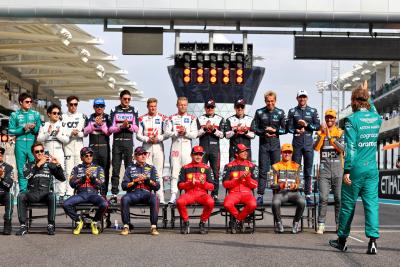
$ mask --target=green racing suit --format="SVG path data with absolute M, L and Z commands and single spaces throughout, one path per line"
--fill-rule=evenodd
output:
M 377 141 L 382 120 L 376 110 L 371 101 L 371 110 L 361 109 L 355 112 L 345 119 L 345 153 L 344 174 L 350 174 L 351 185 L 342 184 L 342 199 L 339 220 L 338 236 L 341 238 L 348 238 L 358 196 L 362 198 L 365 216 L 365 233 L 368 238 L 379 238 L 379 214 L 378 191 L 379 176 L 376 158 L 377 145 Z
M 15 150 L 16 164 L 17 166 L 19 187 L 20 191 L 27 191 L 27 180 L 24 176 L 23 172 L 24 166 L 27 161 L 32 162 L 34 161 L 34 158 L 30 148 L 35 141 L 41 124 L 40 114 L 36 111 L 30 109 L 26 111 L 19 109 L 11 114 L 9 122 L 9 134 L 16 137 Z M 27 123 L 34 123 L 35 125 L 34 129 L 25 130 L 24 128 Z

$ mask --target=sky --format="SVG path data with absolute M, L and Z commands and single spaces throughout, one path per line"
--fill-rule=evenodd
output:
M 256 61 L 253 65 L 265 67 L 266 71 L 252 107 L 246 111 L 249 115 L 253 116 L 256 109 L 264 106 L 263 93 L 268 90 L 274 90 L 277 94 L 277 106 L 283 109 L 287 113 L 289 109 L 297 105 L 296 94 L 298 90 L 305 89 L 309 94 L 309 105 L 321 111 L 321 94 L 317 92 L 316 82 L 321 80 L 330 81 L 330 61 L 316 60 L 293 60 L 294 40 L 293 36 L 283 35 L 248 35 L 248 42 L 253 44 L 254 54 L 263 57 L 264 61 Z M 144 97 L 157 97 L 159 101 L 159 112 L 170 115 L 176 112 L 175 102 L 176 96 L 167 71 L 167 66 L 173 64 L 173 60 L 166 58 L 174 54 L 174 34 L 170 33 L 164 34 L 164 51 L 162 56 L 146 56 L 122 55 L 122 32 L 103 32 L 103 25 L 78 25 L 94 36 L 103 39 L 105 43 L 98 48 L 119 58 L 114 64 L 130 73 L 126 76 L 133 82 L 136 82 L 138 89 L 144 92 Z M 181 42 L 200 41 L 206 42 L 209 34 L 181 34 Z M 356 61 L 340 61 L 341 73 L 351 70 Z M 88 114 L 92 112 L 91 103 L 82 103 L 80 111 Z M 133 102 L 141 114 L 146 113 L 146 105 L 142 102 Z M 225 35 L 229 41 L 241 42 L 241 35 Z M 117 105 L 119 101 L 107 101 L 106 112 Z M 281 136 L 281 142 L 291 142 L 291 135 Z M 259 142 L 253 142 L 253 147 Z M 329 97 L 326 93 L 325 100 Z

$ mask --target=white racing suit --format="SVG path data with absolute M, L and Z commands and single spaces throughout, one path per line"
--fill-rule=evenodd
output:
M 168 126 L 166 130 L 168 136 L 172 138 L 171 151 L 170 155 L 171 177 L 171 193 L 176 195 L 178 191 L 177 184 L 181 167 L 191 162 L 191 157 L 192 139 L 196 139 L 198 134 L 197 125 L 197 120 L 195 116 L 187 113 L 183 115 L 175 114 L 169 117 Z M 184 136 L 180 136 L 178 133 L 178 129 L 182 127 L 186 128 L 186 132 Z
M 70 141 L 68 135 L 67 137 L 66 128 L 63 126 L 61 121 L 54 122 L 56 123 L 47 122 L 42 126 L 41 126 L 37 137 L 37 141 L 44 143 L 45 151 L 48 151 L 50 155 L 56 158 L 61 165 L 65 171 L 65 164 L 63 146 Z M 59 195 L 65 195 L 65 183 L 55 179 L 55 193 Z M 48 130 L 51 124 L 52 129 L 50 134 Z M 70 175 L 65 173 L 64 173 L 65 176 Z
M 160 179 L 160 188 L 157 192 L 161 203 L 165 203 L 164 194 L 163 178 L 164 158 L 164 146 L 163 141 L 167 139 L 166 129 L 168 118 L 162 114 L 158 113 L 152 117 L 148 114 L 143 115 L 139 117 L 139 127 L 138 131 L 136 135 L 137 140 L 142 142 L 142 146 L 146 151 L 150 153 L 146 161 L 149 164 L 155 166 L 157 174 Z M 153 143 L 149 142 L 150 137 L 157 137 L 159 143 Z
M 71 173 L 72 173 L 72 169 L 76 166 L 82 162 L 80 156 L 80 151 L 83 147 L 83 139 L 84 135 L 83 130 L 85 125 L 86 117 L 84 114 L 77 112 L 73 114 L 69 112 L 62 115 L 62 119 L 63 125 L 66 129 L 66 134 L 69 138 L 69 142 L 64 146 L 65 166 L 65 172 L 68 178 Z M 69 184 L 67 178 L 67 181 L 63 183 L 63 186 L 60 186 L 60 191 L 59 193 L 62 197 L 63 193 L 69 196 L 73 195 L 74 191 Z M 72 129 L 77 129 L 79 132 L 77 136 L 71 136 Z

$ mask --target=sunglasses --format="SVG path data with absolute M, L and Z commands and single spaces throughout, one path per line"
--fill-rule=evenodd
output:
M 216 107 L 214 106 L 207 106 L 206 109 L 214 109 Z
M 32 103 L 32 100 L 24 100 L 26 101 L 22 101 L 25 103 Z
M 144 153 L 136 154 L 136 156 L 141 156 L 146 155 L 147 157 L 147 152 Z
M 132 99 L 129 97 L 127 98 L 123 98 L 121 99 L 126 100 L 130 101 Z
M 282 151 L 283 154 L 292 154 L 292 151 Z
M 193 153 L 193 155 L 199 156 L 203 156 L 203 153 L 199 152 L 200 153 Z
M 50 114 L 55 115 L 60 115 L 60 112 L 53 112 Z
M 105 105 L 94 105 L 94 108 L 105 108 Z
M 246 107 L 242 105 L 238 105 L 240 106 L 237 106 L 234 108 L 239 109 L 244 109 Z
M 34 150 L 34 153 L 37 154 L 43 154 L 44 152 L 44 150 Z
M 89 154 L 85 154 L 84 158 L 85 156 L 85 158 L 89 158 L 93 157 L 93 154 L 91 153 L 87 153 Z
M 78 106 L 78 103 L 69 103 L 69 105 L 70 107 L 74 106 Z

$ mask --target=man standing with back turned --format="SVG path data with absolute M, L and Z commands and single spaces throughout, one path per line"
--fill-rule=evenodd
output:
M 379 174 L 376 159 L 377 141 L 382 120 L 376 110 L 369 98 L 367 82 L 352 92 L 351 101 L 351 106 L 354 113 L 345 119 L 345 158 L 342 191 L 341 207 L 339 217 L 338 239 L 329 241 L 331 246 L 345 252 L 347 249 L 346 240 L 349 235 L 356 203 L 359 196 L 363 202 L 365 218 L 365 234 L 370 240 L 368 245 L 367 254 L 376 254 L 377 250 L 376 241 L 379 237 L 379 213 L 378 192 Z

